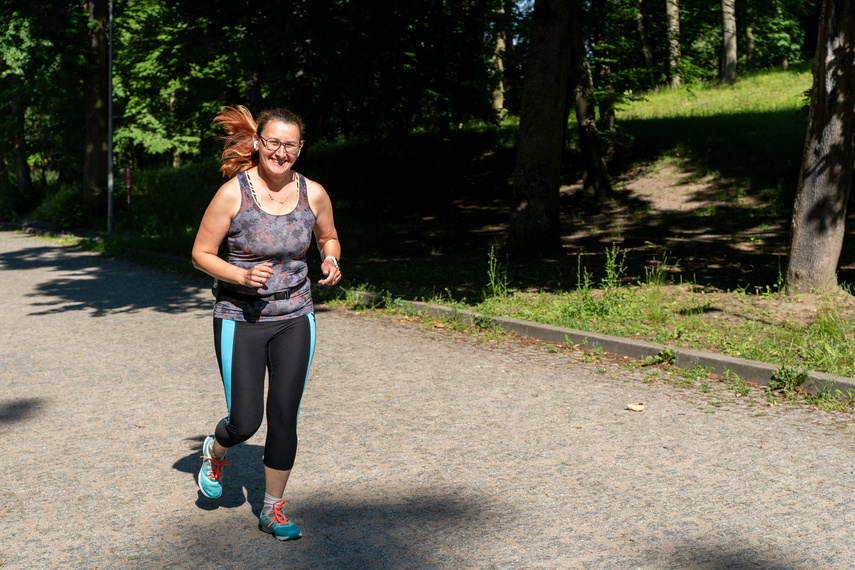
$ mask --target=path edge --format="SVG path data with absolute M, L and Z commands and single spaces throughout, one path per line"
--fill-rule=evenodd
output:
M 577 344 L 589 349 L 599 349 L 617 355 L 639 360 L 655 357 L 666 350 L 676 354 L 675 365 L 680 368 L 709 367 L 713 373 L 724 376 L 729 373 L 738 375 L 742 380 L 762 386 L 768 386 L 769 382 L 780 366 L 768 363 L 732 357 L 717 353 L 679 348 L 664 344 L 653 343 L 510 318 L 485 316 L 469 310 L 463 310 L 424 302 L 394 299 L 391 304 L 429 317 L 460 322 L 465 324 L 478 323 L 496 327 L 504 331 L 554 344 Z M 806 371 L 807 377 L 800 387 L 813 394 L 836 394 L 843 397 L 855 397 L 855 379 L 816 371 Z M 383 295 L 359 291 L 350 291 L 360 303 L 370 306 L 386 304 L 391 300 Z

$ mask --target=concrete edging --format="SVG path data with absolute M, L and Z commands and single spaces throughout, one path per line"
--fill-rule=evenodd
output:
M 396 299 L 395 303 L 408 307 L 417 312 L 434 318 L 453 319 L 464 323 L 487 322 L 505 331 L 555 344 L 569 343 L 582 345 L 590 349 L 601 349 L 610 353 L 639 360 L 657 356 L 665 349 L 676 353 L 675 365 L 681 368 L 689 368 L 698 365 L 711 368 L 714 373 L 723 376 L 729 371 L 736 374 L 743 380 L 766 387 L 779 366 L 768 363 L 737 358 L 715 353 L 676 348 L 671 346 L 560 327 L 505 317 L 487 317 L 472 311 L 462 310 L 421 302 Z M 810 370 L 801 388 L 813 393 L 838 390 L 844 394 L 855 393 L 855 379 Z M 361 302 L 368 305 L 386 303 L 387 297 L 371 293 L 358 292 Z

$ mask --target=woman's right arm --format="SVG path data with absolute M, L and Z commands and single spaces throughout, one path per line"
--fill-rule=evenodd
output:
M 192 260 L 194 267 L 222 281 L 252 287 L 261 287 L 272 274 L 271 264 L 265 262 L 250 269 L 243 269 L 230 264 L 218 256 L 219 247 L 227 235 L 232 218 L 236 215 L 240 207 L 241 196 L 238 180 L 235 176 L 220 188 L 207 208 L 199 227 L 192 251 Z

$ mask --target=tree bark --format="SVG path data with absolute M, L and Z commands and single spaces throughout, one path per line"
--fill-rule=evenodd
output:
M 504 69 L 504 54 L 506 47 L 506 29 L 502 26 L 497 33 L 495 50 L 493 58 L 493 63 L 494 83 L 492 93 L 492 108 L 496 113 L 497 117 L 501 118 L 503 114 L 504 104 L 504 87 L 503 83 Z M 500 21 L 504 22 L 504 6 L 500 6 L 498 9 Z
M 560 168 L 566 128 L 566 113 L 565 109 L 570 69 L 567 58 L 571 45 L 570 30 L 570 2 L 566 0 L 535 0 L 530 40 L 524 78 L 514 178 L 514 189 L 509 234 L 509 253 L 515 262 L 558 256 L 561 252 L 559 217 Z
M 615 107 L 615 93 L 610 62 L 611 58 L 605 26 L 607 10 L 606 0 L 595 0 L 590 4 L 594 12 L 594 42 L 595 70 L 597 81 L 600 91 L 600 96 L 598 100 L 599 116 L 599 127 L 602 132 L 608 132 L 612 136 L 615 131 L 616 116 Z M 602 146 L 603 155 L 606 162 L 610 161 L 614 154 L 614 137 L 609 136 Z
M 735 0 L 722 0 L 722 44 L 721 67 L 721 84 L 731 84 L 736 81 L 737 71 L 736 19 L 735 18 Z
M 636 14 L 637 28 L 639 33 L 643 56 L 645 61 L 645 67 L 648 73 L 651 86 L 655 86 L 656 81 L 655 81 L 653 64 L 652 51 L 648 40 L 641 8 L 642 4 L 642 0 L 635 0 L 636 8 Z
M 520 97 L 516 96 L 518 74 L 515 67 L 514 43 L 508 40 L 508 35 L 512 33 L 514 27 L 513 23 L 514 17 L 515 4 L 514 0 L 503 0 L 502 15 L 502 28 L 505 34 L 505 44 L 501 59 L 503 72 L 502 82 L 503 92 L 503 106 L 508 109 L 510 114 L 518 114 L 520 103 Z
M 678 0 L 666 0 L 666 10 L 668 25 L 669 63 L 669 87 L 676 88 L 680 87 L 681 83 L 680 65 L 681 59 L 679 9 Z
M 85 5 L 89 15 L 91 44 L 89 71 L 85 74 L 83 83 L 84 99 L 84 150 L 83 173 L 83 200 L 91 205 L 94 199 L 107 191 L 107 158 L 108 154 L 107 143 L 108 135 L 107 130 L 108 64 L 108 13 L 107 0 L 86 0 Z
M 792 235 L 785 283 L 788 292 L 829 292 L 837 286 L 836 270 L 844 239 L 847 203 L 852 180 L 855 140 L 855 4 L 847 0 L 825 0 L 822 7 L 817 50 L 814 60 L 812 92 L 806 141 L 792 221 Z
M 583 166 L 583 188 L 592 194 L 597 201 L 604 201 L 612 191 L 601 147 L 601 140 L 596 123 L 593 80 L 589 61 L 586 54 L 581 19 L 582 11 L 578 0 L 572 0 L 571 25 L 570 33 L 572 45 L 572 54 L 568 100 L 568 116 L 570 104 L 574 105 L 579 129 L 579 142 Z
M 10 103 L 10 113 L 9 122 L 11 126 L 9 139 L 11 163 L 14 171 L 18 194 L 25 201 L 29 198 L 32 190 L 32 177 L 28 161 L 28 153 L 25 134 L 25 120 L 27 105 L 19 86 L 18 77 L 10 73 L 1 79 L 3 90 L 9 97 Z M 5 66 L 0 61 L 0 71 L 6 71 Z
M 752 19 L 746 26 L 746 35 L 747 39 L 746 48 L 746 70 L 753 73 L 756 69 L 756 40 L 755 25 Z

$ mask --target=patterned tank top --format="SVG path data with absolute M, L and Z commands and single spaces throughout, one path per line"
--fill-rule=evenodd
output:
M 273 274 L 261 289 L 228 283 L 220 283 L 223 294 L 214 307 L 214 317 L 229 320 L 248 322 L 274 321 L 300 317 L 313 311 L 313 305 L 306 256 L 311 243 L 316 218 L 309 205 L 306 180 L 301 174 L 295 173 L 298 180 L 298 201 L 294 211 L 281 215 L 269 214 L 261 209 L 254 194 L 250 178 L 247 173 L 240 173 L 238 177 L 241 194 L 241 207 L 231 222 L 227 237 L 229 263 L 242 268 L 248 269 L 262 262 L 271 262 Z M 291 289 L 301 284 L 300 288 L 292 292 L 289 298 L 268 301 L 228 298 L 229 291 L 243 295 L 266 296 Z

